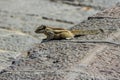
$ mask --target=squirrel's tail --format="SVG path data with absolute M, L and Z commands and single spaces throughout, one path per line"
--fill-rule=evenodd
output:
M 75 36 L 86 35 L 90 35 L 88 34 L 92 35 L 100 33 L 101 32 L 105 32 L 101 29 L 98 29 L 94 30 L 71 30 L 71 31 Z

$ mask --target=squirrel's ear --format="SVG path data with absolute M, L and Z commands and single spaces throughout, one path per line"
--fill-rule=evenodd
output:
M 45 29 L 47 27 L 44 25 L 39 26 L 42 28 L 40 29 Z

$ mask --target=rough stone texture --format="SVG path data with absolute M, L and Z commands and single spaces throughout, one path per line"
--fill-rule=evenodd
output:
M 96 54 L 95 60 L 91 63 L 90 63 L 88 68 L 90 73 L 93 72 L 91 73 L 95 75 L 95 76 L 99 74 L 99 76 L 104 77 L 107 79 L 114 80 L 114 79 L 119 80 L 120 78 L 120 63 L 119 65 L 120 61 L 120 53 L 119 55 L 120 51 L 120 47 L 118 46 L 113 46 L 109 47 L 109 45 L 106 49 L 105 47 L 105 50 L 101 53 Z
M 35 74 L 37 77 L 37 79 L 43 79 L 48 80 L 48 79 L 52 80 L 53 79 L 58 80 L 62 80 L 65 76 L 65 75 L 70 73 L 73 72 L 69 69 L 73 67 L 72 66 L 77 64 L 83 57 L 87 55 L 87 50 L 93 49 L 95 45 L 91 44 L 77 44 L 65 42 L 54 41 L 43 43 L 39 45 L 38 45 L 34 48 L 29 51 L 29 57 L 25 59 L 23 58 L 21 58 L 19 59 L 14 62 L 13 66 L 9 67 L 7 70 L 8 73 L 5 73 L 1 74 L 2 79 L 3 78 L 7 77 L 8 74 L 10 78 L 16 75 L 17 75 L 16 77 L 21 79 L 25 78 L 26 79 L 29 79 L 30 78 L 26 78 L 28 75 L 29 74 L 33 76 L 28 76 L 32 79 L 36 79 Z M 33 74 L 29 73 L 29 71 L 34 72 Z M 10 74 L 11 72 L 15 72 L 15 74 Z M 21 71 L 19 75 L 19 73 L 16 73 L 20 71 Z M 14 78 L 10 79 L 12 80 Z
M 41 41 L 45 36 L 44 36 L 40 34 L 35 34 L 34 31 L 39 25 L 43 24 L 51 26 L 55 26 L 60 27 L 69 28 L 78 23 L 84 20 L 89 16 L 96 13 L 97 12 L 101 10 L 97 10 L 94 8 L 87 9 L 82 6 L 73 6 L 60 3 L 54 3 L 48 0 L 35 0 L 37 1 L 29 0 L 1 0 L 0 3 L 0 53 L 6 53 L 4 56 L 7 58 L 8 57 L 10 57 L 6 55 L 7 53 L 5 52 L 10 52 L 9 55 L 11 55 L 11 51 L 14 55 L 15 52 L 16 57 L 19 55 L 24 53 L 25 54 L 27 50 L 34 46 L 35 43 L 40 43 Z M 7 63 L 1 65 L 2 68 L 0 70 L 4 69 L 3 68 L 3 66 L 8 64 Z M 7 62 L 7 59 L 2 60 L 4 61 Z M 2 59 L 3 56 L 2 54 L 1 59 Z M 10 65 L 10 62 L 9 64 L 7 65 Z M 11 62 L 11 60 L 9 61 Z
M 10 51 L 6 51 L 0 50 L 0 61 L 1 67 L 0 65 L 0 70 L 2 70 L 6 68 L 11 65 L 11 62 L 16 59 L 16 56 L 20 56 L 21 53 L 17 52 Z
M 92 18 L 96 17 L 101 18 L 105 18 L 103 17 L 108 18 L 114 18 L 112 19 L 118 18 L 119 20 L 120 16 L 120 13 L 119 15 L 120 11 L 120 6 L 119 8 L 120 4 L 119 2 L 118 4 L 116 4 L 117 7 L 110 8 L 103 11 L 94 15 L 95 16 L 89 17 Z
M 60 2 L 70 5 L 79 6 L 83 6 L 94 7 L 96 9 L 103 9 L 111 7 L 109 6 L 114 6 L 114 4 L 118 3 L 120 0 L 114 0 L 116 1 L 110 0 L 51 0 L 49 1 L 53 1 L 57 2 L 55 1 Z
M 34 31 L 38 25 L 44 24 L 52 26 L 55 26 L 69 28 L 75 24 L 79 22 L 88 16 L 99 11 L 92 7 L 93 9 L 84 8 L 79 6 L 67 5 L 66 4 L 49 2 L 48 0 L 36 0 L 36 2 L 32 0 L 27 1 L 23 0 L 10 0 L 8 1 L 2 0 L 0 4 L 0 44 L 0 65 L 1 63 L 0 70 L 1 70 L 0 75 L 0 80 L 82 80 L 119 80 L 120 78 L 120 54 L 119 56 L 120 48 L 119 46 L 120 44 L 120 29 L 119 7 L 118 3 L 117 6 L 113 8 L 106 10 L 99 14 L 99 13 L 95 16 L 89 17 L 89 20 L 83 21 L 82 23 L 78 24 L 71 28 L 72 29 L 100 29 L 100 28 L 104 30 L 104 33 L 101 33 L 97 35 L 88 35 L 84 36 L 76 37 L 72 43 L 71 40 L 55 40 L 42 43 L 40 43 L 43 36 L 38 34 L 35 34 Z M 103 40 L 117 42 L 119 45 L 113 44 L 103 43 L 79 43 L 80 40 Z M 83 17 L 83 19 L 77 18 L 84 15 L 87 13 L 87 16 Z M 28 54 L 28 56 L 24 57 L 21 55 L 25 55 L 23 54 Z M 110 12 L 110 17 L 106 15 Z M 83 0 L 84 3 L 88 0 Z M 99 4 L 102 1 L 98 1 Z M 92 9 L 93 13 L 90 13 Z M 110 2 L 111 6 L 114 2 L 111 4 Z M 69 27 L 64 27 L 67 26 Z M 115 2 L 116 3 L 117 0 Z

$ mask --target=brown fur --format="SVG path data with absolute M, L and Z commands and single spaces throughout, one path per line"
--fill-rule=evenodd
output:
M 100 30 L 69 30 L 62 28 L 58 28 L 50 27 L 43 25 L 39 26 L 35 31 L 37 33 L 43 33 L 47 36 L 46 40 L 57 39 L 71 39 L 75 37 L 76 36 L 81 35 L 94 34 L 98 34 Z

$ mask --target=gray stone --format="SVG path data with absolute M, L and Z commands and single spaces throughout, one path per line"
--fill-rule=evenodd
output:
M 63 3 L 59 3 L 50 2 L 50 0 L 35 0 L 37 1 L 29 0 L 30 1 L 22 0 L 1 0 L 0 3 L 0 66 L 0 80 L 24 80 L 22 79 L 31 80 L 44 80 L 42 79 L 49 80 L 81 80 L 79 79 L 88 80 L 107 80 L 120 79 L 119 72 L 120 72 L 119 68 L 120 58 L 119 52 L 120 47 L 118 45 L 105 43 L 85 43 L 71 42 L 71 40 L 56 40 L 40 43 L 44 36 L 40 34 L 36 34 L 34 31 L 39 25 L 43 24 L 51 26 L 56 26 L 65 28 L 78 29 L 102 29 L 106 32 L 95 35 L 89 35 L 77 37 L 73 40 L 81 41 L 79 40 L 109 40 L 115 42 L 120 42 L 120 37 L 119 30 L 120 26 L 119 11 L 119 3 L 118 6 L 104 11 L 99 15 L 94 16 L 90 17 L 88 21 L 83 21 L 93 14 L 100 11 L 99 7 L 104 9 L 115 4 L 120 0 L 112 1 L 105 0 L 107 1 L 101 0 L 103 1 L 93 0 L 64 0 Z M 27 56 L 23 57 L 24 54 L 28 54 Z M 70 28 L 74 25 L 75 25 L 73 28 Z M 76 25 L 78 23 L 81 24 Z M 67 4 L 70 3 L 70 5 Z M 80 23 L 82 21 L 84 22 Z

